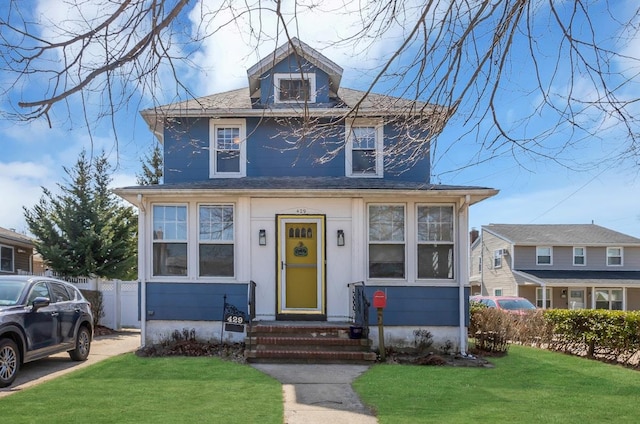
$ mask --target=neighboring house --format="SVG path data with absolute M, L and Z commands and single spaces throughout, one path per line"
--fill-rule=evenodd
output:
M 20 272 L 33 272 L 33 261 L 35 244 L 33 239 L 25 235 L 16 232 L 12 229 L 7 229 L 0 227 L 0 275 L 12 274 L 16 274 Z
M 480 292 L 484 295 L 511 295 L 525 297 L 540 308 L 640 310 L 640 239 L 592 224 L 542 225 L 491 224 L 482 227 L 480 236 L 472 245 L 471 267 L 472 293 Z
M 260 321 L 287 321 L 348 322 L 354 315 L 351 283 L 364 282 L 369 300 L 375 290 L 385 290 L 389 301 L 383 317 L 390 342 L 413 342 L 415 328 L 427 328 L 438 341 L 464 349 L 468 316 L 468 207 L 497 193 L 494 189 L 430 184 L 429 132 L 438 128 L 438 112 L 426 104 L 375 94 L 340 87 L 342 69 L 317 51 L 294 38 L 248 70 L 249 87 L 142 111 L 142 115 L 164 146 L 164 184 L 119 188 L 115 192 L 139 208 L 139 258 L 143 343 L 155 343 L 184 328 L 193 329 L 202 338 L 221 338 L 222 298 L 247 313 L 251 283 L 255 281 L 255 320 Z M 370 324 L 376 323 L 376 311 L 371 307 Z M 418 147 L 427 154 L 409 157 Z

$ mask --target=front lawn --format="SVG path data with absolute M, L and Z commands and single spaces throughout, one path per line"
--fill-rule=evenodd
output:
M 506 357 L 490 359 L 496 368 L 465 368 L 394 365 L 377 365 L 359 378 L 353 385 L 363 401 L 375 409 L 380 423 L 483 423 L 487 422 L 510 423 L 595 423 L 600 422 L 637 423 L 640 415 L 640 372 L 585 359 L 522 346 L 511 346 Z
M 140 358 L 132 354 L 112 358 L 24 391 L 0 399 L 1 421 L 14 424 L 44 422 L 53 423 L 283 423 L 282 385 L 274 379 L 250 367 L 210 357 L 186 357 Z

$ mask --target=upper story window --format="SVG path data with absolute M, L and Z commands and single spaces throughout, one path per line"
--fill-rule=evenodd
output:
M 501 268 L 502 266 L 502 249 L 498 249 L 494 251 L 494 255 L 493 266 L 495 268 Z
M 369 278 L 405 278 L 405 208 L 401 205 L 369 205 L 369 229 L 368 233 L 369 253 Z
M 232 205 L 200 205 L 199 210 L 199 249 L 198 253 L 199 263 L 199 276 L 215 276 L 234 277 L 234 209 Z
M 212 119 L 210 122 L 210 177 L 241 177 L 246 175 L 246 121 L 243 119 Z
M 345 149 L 346 165 L 345 176 L 370 177 L 382 177 L 384 169 L 383 142 L 383 126 L 382 122 L 374 120 L 357 120 L 346 123 L 346 138 Z
M 482 258 L 481 255 L 478 259 L 478 272 L 482 272 Z
M 274 101 L 277 103 L 300 103 L 302 102 L 315 103 L 316 99 L 316 76 L 312 73 L 276 73 L 274 76 Z
M 552 265 L 552 248 L 550 247 L 537 247 L 536 250 L 536 264 L 539 265 Z
M 7 246 L 0 246 L 0 272 L 14 272 L 14 251 L 13 247 Z
M 573 250 L 573 265 L 576 266 L 582 266 L 586 265 L 586 251 L 584 247 L 574 247 Z
M 417 251 L 418 263 L 418 278 L 428 278 L 453 279 L 454 249 L 454 212 L 452 206 L 418 206 L 417 211 L 418 241 Z
M 187 275 L 187 205 L 153 205 L 153 276 Z
M 607 266 L 623 266 L 623 248 L 619 247 L 607 247 Z

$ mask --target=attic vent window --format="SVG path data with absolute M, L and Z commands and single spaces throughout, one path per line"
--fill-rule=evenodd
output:
M 274 94 L 275 102 L 280 103 L 295 103 L 304 102 L 315 103 L 316 99 L 316 83 L 315 74 L 307 73 L 302 74 L 298 73 L 292 73 L 288 74 L 274 74 Z

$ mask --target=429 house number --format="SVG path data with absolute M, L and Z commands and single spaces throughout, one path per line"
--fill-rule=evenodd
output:
M 296 214 L 307 214 L 307 209 L 305 208 L 297 208 L 295 211 Z

